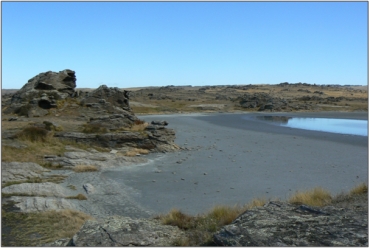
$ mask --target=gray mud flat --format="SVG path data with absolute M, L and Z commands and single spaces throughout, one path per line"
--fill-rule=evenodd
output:
M 124 167 L 114 170 L 107 170 L 101 173 L 101 177 L 114 181 L 130 201 L 140 207 L 147 214 L 153 215 L 167 212 L 173 208 L 177 208 L 189 214 L 198 214 L 208 210 L 215 205 L 223 204 L 227 205 L 244 204 L 255 198 L 275 199 L 275 197 L 285 200 L 297 190 L 305 190 L 320 186 L 335 194 L 348 190 L 360 183 L 368 181 L 368 144 L 367 137 L 329 133 L 281 127 L 241 118 L 246 116 L 259 115 L 255 114 L 204 114 L 143 116 L 139 117 L 147 121 L 156 120 L 166 120 L 176 132 L 176 143 L 187 149 L 179 152 L 163 154 L 153 154 L 146 156 L 151 162 L 146 164 Z M 309 116 L 340 118 L 367 119 L 367 113 L 338 113 L 308 113 Z M 305 113 L 294 113 L 294 116 L 307 116 Z M 112 197 L 122 197 L 120 194 Z

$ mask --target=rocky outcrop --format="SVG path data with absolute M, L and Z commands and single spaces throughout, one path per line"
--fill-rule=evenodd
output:
M 129 157 L 123 156 L 117 153 L 107 153 L 99 152 L 95 150 L 91 149 L 91 151 L 75 151 L 65 152 L 63 156 L 50 155 L 46 155 L 44 158 L 45 161 L 49 162 L 53 165 L 57 165 L 62 166 L 68 168 L 72 168 L 77 165 L 91 165 L 96 166 L 100 168 L 110 168 L 114 167 L 127 166 L 139 163 L 143 163 L 147 162 L 147 159 L 138 157 Z
M 102 85 L 94 91 L 88 92 L 83 96 L 80 96 L 81 100 L 81 105 L 86 107 L 97 108 L 105 109 L 112 113 L 115 113 L 117 109 L 122 109 L 126 111 L 130 112 L 131 116 L 133 114 L 130 107 L 129 102 L 129 92 L 125 90 L 121 90 L 116 87 L 107 87 L 106 85 Z
M 310 207 L 303 205 L 293 205 L 281 202 L 269 202 L 265 206 L 246 211 L 230 224 L 224 227 L 214 235 L 214 240 L 217 245 L 226 246 L 368 246 L 368 214 L 367 210 L 363 209 L 358 210 L 341 208 L 330 206 L 319 208 Z
M 31 79 L 18 91 L 12 96 L 9 107 L 3 113 L 14 113 L 30 117 L 44 116 L 48 113 L 48 109 L 57 107 L 57 100 L 63 99 L 73 96 L 75 92 L 76 80 L 75 72 L 71 70 L 68 69 L 58 72 L 49 71 L 44 73 L 41 73 Z
M 39 212 L 51 210 L 55 210 L 72 209 L 76 209 L 76 207 L 71 202 L 66 199 L 62 198 L 50 197 L 32 197 L 16 196 L 12 196 L 7 200 L 15 202 L 14 206 L 20 209 L 19 210 L 19 211 L 24 212 Z
M 55 137 L 66 140 L 93 145 L 115 149 L 125 147 L 132 147 L 146 149 L 156 152 L 170 151 L 174 151 L 180 148 L 174 143 L 175 137 L 175 131 L 172 129 L 168 129 L 161 125 L 149 125 L 142 131 L 122 131 L 103 133 L 90 133 L 68 132 L 60 132 L 55 134 Z
M 49 171 L 48 170 L 35 163 L 27 162 L 2 162 L 1 167 L 2 165 L 2 183 L 5 183 L 13 181 L 25 181 L 32 178 L 41 178 L 43 172 Z
M 2 193 L 14 195 L 31 196 L 45 196 L 62 197 L 66 197 L 68 194 L 67 190 L 61 186 L 57 184 L 56 184 L 48 182 L 44 183 L 26 183 L 11 185 L 2 189 Z
M 124 111 L 120 114 L 107 115 L 103 116 L 91 117 L 89 123 L 88 121 L 88 125 L 90 125 L 105 128 L 110 131 L 115 131 L 124 128 L 128 128 L 132 126 L 138 119 L 136 116 L 129 112 L 122 110 Z
M 174 241 L 182 237 L 185 234 L 176 227 L 165 225 L 161 225 L 157 220 L 141 219 L 132 219 L 128 217 L 117 216 L 113 216 L 101 221 L 88 220 L 73 238 L 72 245 L 77 246 L 103 246 L 107 247 L 118 246 L 173 246 Z

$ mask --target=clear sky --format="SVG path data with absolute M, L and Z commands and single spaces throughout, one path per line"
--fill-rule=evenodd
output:
M 345 84 L 368 85 L 368 2 L 2 2 L 2 89 L 21 88 L 29 79 L 42 72 L 69 69 L 76 70 L 78 88 L 95 88 L 103 84 L 112 87 L 128 87 L 182 85 L 271 84 L 285 82 L 293 83 L 302 82 L 313 84 Z

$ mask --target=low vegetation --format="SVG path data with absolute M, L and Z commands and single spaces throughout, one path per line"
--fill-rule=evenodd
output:
M 333 198 L 329 192 L 320 187 L 319 187 L 303 192 L 298 191 L 287 201 L 293 204 L 302 204 L 312 206 L 323 206 L 329 204 L 332 200 Z
M 72 238 L 75 233 L 79 230 L 85 221 L 92 218 L 92 217 L 81 212 L 69 210 L 54 211 L 50 211 L 38 213 L 23 213 L 9 212 L 2 210 L 2 246 L 39 246 L 46 243 L 54 241 L 61 238 Z
M 99 147 L 95 146 L 90 146 L 86 144 L 74 142 L 74 141 L 61 140 L 52 136 L 53 132 L 47 130 L 39 127 L 27 126 L 20 131 L 14 135 L 15 139 L 23 147 L 17 148 L 14 147 L 5 145 L 5 144 L 1 146 L 1 155 L 2 162 L 11 162 L 15 161 L 20 162 L 34 162 L 39 164 L 49 169 L 57 169 L 62 167 L 60 166 L 56 166 L 49 163 L 45 163 L 44 159 L 44 155 L 51 155 L 51 154 L 60 156 L 64 154 L 66 151 L 65 147 L 68 145 L 79 149 L 86 150 L 93 147 L 95 149 L 101 152 L 109 151 L 109 149 Z M 22 156 L 18 156 L 21 152 Z
M 93 172 L 98 171 L 98 170 L 97 166 L 91 165 L 84 165 L 80 164 L 82 165 L 76 165 L 73 169 L 73 171 L 78 173 L 85 172 Z

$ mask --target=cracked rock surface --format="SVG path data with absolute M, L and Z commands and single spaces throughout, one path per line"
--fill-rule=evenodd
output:
M 303 205 L 293 205 L 281 202 L 269 202 L 265 206 L 246 211 L 229 225 L 222 228 L 219 232 L 214 235 L 214 240 L 217 245 L 226 246 L 368 246 L 368 212 L 366 208 L 353 209 L 330 206 L 319 208 L 310 207 Z
M 102 221 L 96 221 L 90 220 L 86 222 L 76 235 L 75 233 L 72 241 L 74 246 L 132 246 L 171 246 L 175 240 L 183 236 L 185 234 L 176 227 L 163 225 L 161 225 L 157 220 L 141 219 L 132 219 L 128 217 L 116 216 L 111 216 Z

